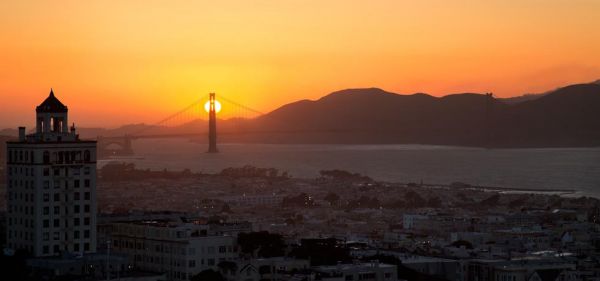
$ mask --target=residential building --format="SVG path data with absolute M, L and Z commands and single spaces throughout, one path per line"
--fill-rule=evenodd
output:
M 68 127 L 68 108 L 57 99 L 52 90 L 49 95 L 36 109 L 36 128 L 34 133 L 26 135 L 25 127 L 19 127 L 19 140 L 7 142 L 7 251 L 25 250 L 36 257 L 55 256 L 66 252 L 83 254 L 96 252 L 96 142 L 80 140 L 74 126 Z
M 114 223 L 110 237 L 113 246 L 111 251 L 128 255 L 134 267 L 139 270 L 166 273 L 168 280 L 186 280 L 204 270 L 209 269 L 217 270 L 219 263 L 226 261 L 233 261 L 238 258 L 237 239 L 237 234 L 225 231 L 219 227 L 217 231 L 211 230 L 210 225 L 192 222 L 158 221 L 146 221 Z

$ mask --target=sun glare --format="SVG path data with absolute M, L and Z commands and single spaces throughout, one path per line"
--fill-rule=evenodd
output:
M 215 109 L 216 113 L 219 113 L 221 110 L 221 103 L 217 100 L 215 100 Z M 208 101 L 204 104 L 204 108 L 206 112 L 209 112 L 210 108 L 210 101 Z

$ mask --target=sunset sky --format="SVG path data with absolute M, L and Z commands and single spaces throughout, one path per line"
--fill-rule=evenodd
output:
M 379 1 L 320 0 L 316 1 L 251 0 L 241 1 L 105 1 L 0 1 L 0 128 L 33 124 L 35 107 L 46 97 L 52 87 L 59 98 L 69 106 L 72 120 L 85 127 L 97 126 L 112 127 L 129 123 L 152 123 L 186 106 L 211 91 L 263 112 L 299 99 L 316 99 L 330 92 L 347 88 L 374 87 L 405 94 L 424 92 L 437 96 L 462 92 L 493 92 L 498 98 L 548 90 L 563 85 L 600 79 L 600 0 L 522 0 L 450 1 L 446 0 L 404 1 L 399 0 Z

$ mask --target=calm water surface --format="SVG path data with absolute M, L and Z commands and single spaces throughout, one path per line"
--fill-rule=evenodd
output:
M 378 180 L 401 182 L 420 182 L 446 184 L 458 181 L 478 185 L 533 189 L 574 189 L 581 195 L 600 197 L 600 148 L 509 149 L 489 149 L 437 146 L 411 145 L 281 145 L 259 144 L 219 144 L 220 154 L 205 154 L 207 145 L 184 140 L 160 139 L 158 140 L 138 140 L 134 142 L 134 151 L 144 159 L 126 160 L 135 163 L 138 168 L 180 170 L 188 168 L 194 171 L 216 172 L 228 167 L 239 167 L 247 164 L 262 167 L 271 167 L 287 171 L 295 177 L 315 177 L 322 169 L 342 169 L 367 175 Z

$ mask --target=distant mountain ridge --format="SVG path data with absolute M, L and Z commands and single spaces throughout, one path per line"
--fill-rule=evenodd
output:
M 399 95 L 376 88 L 340 90 L 314 101 L 300 101 L 286 105 L 249 123 L 249 129 L 266 128 L 273 131 L 299 131 L 292 136 L 278 135 L 270 135 L 272 142 L 297 143 L 400 143 L 498 147 L 531 147 L 600 146 L 600 84 L 589 83 L 566 86 L 532 99 L 515 102 L 505 102 L 501 99 L 489 98 L 485 95 L 468 93 L 436 97 L 425 94 Z M 269 139 L 256 137 L 253 141 L 268 141 Z
M 539 98 L 547 94 L 548 93 L 541 93 L 537 94 L 525 94 L 520 96 L 505 98 L 498 98 L 503 102 L 509 104 L 514 104 L 532 100 Z
M 543 94 L 529 95 L 511 99 L 492 98 L 482 94 L 466 93 L 436 97 L 421 93 L 402 95 L 388 92 L 378 88 L 349 89 L 334 92 L 317 100 L 302 100 L 287 104 L 255 119 L 220 120 L 218 124 L 219 142 L 291 143 L 398 144 L 427 144 L 490 147 L 579 147 L 600 146 L 600 83 L 594 83 L 570 85 Z M 119 136 L 138 133 L 145 134 L 207 133 L 206 121 L 197 120 L 174 128 L 159 127 L 142 124 L 127 125 L 116 129 L 80 128 L 79 133 L 86 138 L 94 138 L 99 135 L 106 136 Z M 15 130 L 3 130 L 10 133 Z

